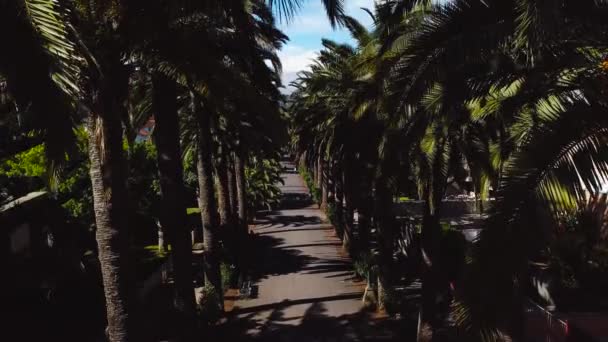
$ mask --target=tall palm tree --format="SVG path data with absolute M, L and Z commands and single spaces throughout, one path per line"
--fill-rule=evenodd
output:
M 561 89 L 551 79 L 563 82 L 564 78 L 557 75 L 585 58 L 568 57 L 569 65 L 559 63 L 567 61 L 560 58 L 561 51 L 569 51 L 559 44 L 565 41 L 574 42 L 572 34 L 590 25 L 597 25 L 594 18 L 588 23 L 580 23 L 580 13 L 593 11 L 599 15 L 604 12 L 595 4 L 587 4 L 577 11 L 561 12 L 573 5 L 566 1 L 540 8 L 534 1 L 492 2 L 456 1 L 443 5 L 437 5 L 427 10 L 424 15 L 426 19 L 420 30 L 412 35 L 407 29 L 395 40 L 391 40 L 398 49 L 391 57 L 395 63 L 392 71 L 394 84 L 391 88 L 397 90 L 388 97 L 387 103 L 393 103 L 398 113 L 406 105 L 420 103 L 425 95 L 434 93 L 439 81 L 442 94 L 439 103 L 443 103 L 444 108 L 459 108 L 463 114 L 462 104 L 486 95 L 493 89 L 501 89 L 518 79 L 536 89 L 543 97 L 556 91 L 570 94 L 568 102 L 577 101 L 568 91 L 573 89 L 566 85 Z M 505 324 L 505 320 L 499 323 L 496 315 L 487 315 L 490 310 L 483 311 L 487 316 L 471 309 L 479 320 L 476 329 L 483 330 L 480 325 Z M 529 106 L 531 100 L 535 102 L 540 100 L 525 96 L 523 91 L 520 96 L 510 96 L 504 103 L 513 114 L 512 104 Z M 498 295 L 494 291 L 491 297 L 507 299 L 510 303 L 500 302 L 505 308 L 518 301 L 516 295 Z M 543 100 L 532 107 L 542 106 L 554 109 L 555 100 Z M 502 287 L 495 283 L 484 288 L 512 290 L 513 286 L 504 282 Z M 568 29 L 557 30 L 555 25 L 562 20 L 569 20 Z M 564 194 L 558 190 L 564 185 L 551 184 L 549 193 Z M 582 43 L 580 51 L 594 45 L 592 37 Z M 528 118 L 520 113 L 515 127 L 520 127 Z M 509 173 L 509 167 L 501 172 L 501 184 L 505 183 Z M 499 266 L 497 262 L 490 266 L 497 270 L 515 269 Z M 499 114 L 508 122 L 512 117 L 506 111 Z M 488 301 L 487 295 L 485 304 L 500 307 L 498 303 Z M 503 327 L 504 331 L 516 331 L 515 326 Z M 533 75 L 536 68 L 547 76 Z M 489 272 L 488 256 L 482 263 L 488 266 L 484 272 Z M 484 331 L 481 336 L 500 336 Z M 495 279 L 507 280 L 505 277 L 488 277 Z M 512 258 L 514 264 L 523 258 Z M 460 45 L 464 41 L 478 43 Z M 595 27 L 602 33 L 601 24 Z M 484 32 L 483 38 L 478 36 L 478 32 Z M 494 207 L 499 208 L 503 205 L 498 202 Z M 434 175 L 432 164 L 429 175 Z M 457 83 L 466 80 L 467 85 Z M 445 79 L 445 75 L 450 75 L 451 79 Z M 447 57 L 451 63 L 444 63 Z M 519 50 L 509 50 L 511 46 Z M 589 189 L 598 188 L 589 185 Z M 454 119 L 458 114 L 451 114 Z M 505 313 L 514 312 L 507 309 Z M 423 340 L 430 340 L 423 336 Z
M 185 339 L 191 338 L 195 311 L 195 302 L 192 279 L 192 256 L 191 252 L 192 242 L 186 216 L 185 189 L 184 187 L 179 135 L 177 92 L 176 85 L 174 81 L 161 74 L 153 76 L 153 104 L 155 116 L 155 125 L 154 138 L 157 148 L 161 193 L 161 208 L 160 219 L 161 225 L 168 235 L 172 248 L 175 290 L 175 296 L 174 300 L 177 316 L 173 322 L 176 326 L 175 331 Z

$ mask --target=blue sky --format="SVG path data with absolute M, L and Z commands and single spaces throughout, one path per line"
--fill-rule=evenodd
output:
M 339 42 L 353 42 L 347 31 L 343 29 L 333 30 L 326 16 L 322 1 L 318 0 L 307 0 L 299 12 L 291 22 L 287 23 L 284 22 L 280 24 L 281 30 L 290 37 L 290 41 L 279 53 L 283 66 L 283 83 L 287 86 L 296 76 L 298 72 L 305 69 L 311 62 L 321 48 L 321 38 L 327 38 Z M 374 4 L 374 0 L 345 0 L 346 11 L 351 16 L 359 20 L 370 29 L 372 25 L 372 21 L 368 14 L 359 8 L 364 7 L 372 9 Z M 290 92 L 289 88 L 285 92 Z

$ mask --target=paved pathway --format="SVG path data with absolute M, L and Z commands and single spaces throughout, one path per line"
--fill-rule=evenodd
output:
M 387 326 L 391 324 L 388 320 L 376 318 L 374 314 L 364 309 L 361 301 L 364 285 L 353 276 L 351 261 L 342 250 L 340 241 L 335 235 L 332 227 L 325 223 L 321 211 L 308 200 L 308 192 L 302 178 L 294 173 L 283 174 L 285 184 L 282 188 L 284 195 L 283 210 L 272 213 L 259 221 L 255 229 L 256 254 L 251 261 L 255 264 L 254 281 L 257 291 L 255 298 L 236 301 L 228 321 L 223 328 L 223 337 L 228 341 L 381 341 L 394 340 Z

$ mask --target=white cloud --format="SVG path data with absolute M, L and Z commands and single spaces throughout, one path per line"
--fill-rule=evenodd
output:
M 292 81 L 296 80 L 297 76 L 297 72 L 293 72 L 289 73 L 283 73 L 282 78 L 283 86 L 282 93 L 286 94 L 290 94 L 296 89 L 290 85 Z
M 316 50 L 306 49 L 296 45 L 289 45 L 279 52 L 278 55 L 282 62 L 283 69 L 282 80 L 283 84 L 286 88 L 283 92 L 290 93 L 294 90 L 288 85 L 297 78 L 297 73 L 308 68 L 312 61 L 317 57 L 318 53 Z
M 300 71 L 304 69 L 311 64 L 312 60 L 316 58 L 318 54 L 317 50 L 306 49 L 296 45 L 289 45 L 279 51 L 278 55 L 282 62 L 283 70 L 284 73 L 291 73 Z
M 281 29 L 290 36 L 299 36 L 296 40 L 291 42 L 284 47 L 278 54 L 283 66 L 283 72 L 282 79 L 283 83 L 286 88 L 285 93 L 291 93 L 293 89 L 289 87 L 289 83 L 296 79 L 297 73 L 308 68 L 311 63 L 318 55 L 318 49 L 313 49 L 305 48 L 298 44 L 308 45 L 310 39 L 320 42 L 321 38 L 325 36 L 330 36 L 336 33 L 332 28 L 326 15 L 325 10 L 320 0 L 310 0 L 307 4 L 305 9 L 296 15 L 292 22 L 282 24 Z M 345 0 L 346 5 L 345 8 L 346 12 L 362 22 L 365 25 L 371 25 L 371 20 L 367 14 L 360 8 L 365 7 L 373 10 L 374 0 Z M 343 30 L 340 37 L 344 37 L 344 32 Z M 344 39 L 337 38 L 340 41 Z

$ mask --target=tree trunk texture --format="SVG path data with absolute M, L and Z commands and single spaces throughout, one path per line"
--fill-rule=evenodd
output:
M 329 202 L 329 198 L 330 194 L 329 193 L 329 189 L 330 185 L 328 184 L 329 182 L 326 177 L 323 177 L 322 181 L 321 190 L 321 203 L 320 207 L 323 211 L 327 210 L 327 206 Z
M 160 253 L 166 253 L 168 249 L 167 242 L 165 236 L 164 228 L 162 227 L 160 222 L 158 220 L 157 223 L 157 229 L 158 245 L 158 249 Z
M 238 209 L 237 188 L 236 173 L 235 171 L 234 158 L 232 158 L 232 153 L 229 159 L 228 170 L 228 181 L 229 201 L 230 213 L 232 222 L 235 224 L 238 222 Z
M 436 262 L 435 256 L 438 249 L 438 243 L 440 232 L 440 226 L 436 216 L 430 213 L 429 205 L 425 205 L 423 222 L 422 239 L 422 254 L 423 258 L 422 271 L 422 302 L 418 337 L 418 341 L 432 341 L 435 329 L 437 310 L 436 300 L 438 289 L 436 275 L 434 271 L 433 263 Z
M 203 236 L 205 253 L 204 264 L 205 262 L 206 279 L 213 287 L 218 295 L 221 309 L 223 310 L 223 293 L 219 263 L 219 242 L 217 237 L 219 220 L 218 219 L 213 180 L 212 149 L 211 124 L 210 114 L 202 111 L 198 105 L 196 97 L 195 98 L 196 108 L 195 115 L 197 116 L 199 128 L 197 168 L 201 209 L 201 216 L 203 224 Z
M 350 247 L 351 242 L 354 232 L 354 201 L 353 176 L 352 171 L 348 171 L 353 169 L 348 167 L 343 171 L 344 197 L 345 201 L 344 214 L 344 230 L 343 247 L 347 249 Z
M 324 177 L 323 181 L 324 185 L 323 192 L 321 200 L 321 209 L 327 210 L 329 208 L 329 204 L 334 202 L 335 198 L 335 191 L 336 189 L 334 184 L 334 180 L 330 173 L 331 169 L 332 161 L 326 160 L 324 164 L 325 168 L 324 169 Z
M 420 321 L 418 325 L 418 342 L 428 342 L 433 341 L 434 332 L 437 328 L 437 316 L 438 312 L 437 297 L 440 290 L 438 268 L 436 264 L 438 262 L 437 255 L 438 257 L 441 228 L 438 216 L 432 211 L 428 199 L 424 207 L 421 242 L 422 251 L 422 270 L 421 274 L 422 286 L 422 303 L 419 317 Z
M 157 148 L 157 157 L 159 170 L 161 194 L 160 221 L 162 226 L 168 234 L 168 239 L 172 247 L 173 274 L 174 280 L 174 305 L 176 312 L 175 320 L 173 324 L 178 341 L 190 340 L 194 331 L 195 302 L 192 275 L 192 245 L 190 229 L 187 224 L 185 193 L 181 155 L 176 86 L 174 82 L 160 75 L 156 75 L 153 79 L 153 101 L 156 121 L 154 138 Z
M 246 188 L 245 167 L 246 160 L 245 153 L 241 151 L 237 151 L 234 156 L 235 162 L 235 169 L 237 196 L 238 213 L 239 225 L 241 229 L 244 233 L 248 235 L 248 221 L 247 212 L 248 208 Z
M 321 189 L 322 185 L 323 174 L 324 170 L 323 165 L 323 159 L 321 155 L 319 155 L 316 162 L 316 172 L 318 176 L 316 179 L 316 181 L 315 186 L 319 189 Z
M 241 230 L 236 226 L 235 222 L 232 218 L 230 207 L 230 194 L 229 185 L 228 162 L 228 154 L 222 152 L 223 148 L 221 146 L 218 158 L 216 160 L 216 184 L 220 218 L 220 223 L 221 239 L 230 256 L 235 257 L 234 261 L 239 270 L 241 267 L 242 237 L 239 235 L 242 235 Z
M 140 336 L 136 322 L 135 303 L 136 293 L 129 255 L 128 216 L 128 195 L 126 185 L 127 172 L 123 148 L 123 131 L 120 118 L 125 110 L 123 95 L 118 91 L 116 82 L 128 82 L 121 77 L 113 78 L 110 71 L 93 97 L 93 107 L 88 119 L 90 169 L 96 226 L 96 236 L 106 304 L 107 325 L 106 332 L 109 341 L 114 342 L 136 341 Z
M 357 224 L 358 238 L 358 245 L 361 250 L 366 252 L 369 251 L 371 240 L 371 232 L 372 218 L 374 210 L 373 187 L 373 171 L 366 169 L 362 169 L 361 181 L 356 189 L 356 203 L 358 218 Z
M 236 235 L 238 240 L 239 251 L 236 255 L 238 259 L 239 275 L 240 281 L 244 280 L 248 271 L 252 267 L 249 263 L 250 250 L 249 237 L 248 217 L 247 214 L 248 208 L 246 188 L 246 177 L 245 173 L 246 153 L 239 149 L 234 154 L 234 170 L 236 190 L 236 199 L 238 210 L 236 217 L 238 222 Z
M 334 206 L 335 204 L 335 223 L 339 231 L 344 235 L 344 189 L 342 167 L 339 161 L 334 165 L 334 177 L 333 177 L 335 189 Z
M 418 334 L 417 342 L 430 342 L 434 340 L 437 329 L 441 327 L 441 322 L 438 320 L 439 308 L 438 298 L 442 292 L 447 291 L 447 284 L 442 284 L 441 271 L 439 261 L 441 232 L 440 217 L 443 196 L 445 192 L 447 181 L 442 171 L 445 162 L 441 153 L 437 153 L 432 166 L 431 180 L 428 180 L 423 194 L 425 201 L 422 226 L 421 239 L 421 244 L 422 268 L 421 272 L 422 284 L 422 296 L 421 311 L 419 315 Z M 437 148 L 437 151 L 443 151 L 444 144 L 442 139 Z
M 313 176 L 313 186 L 317 188 L 320 188 L 319 175 L 319 163 L 318 161 L 314 161 L 312 166 Z
M 378 268 L 379 272 L 378 277 L 378 293 L 379 307 L 381 310 L 385 308 L 386 300 L 386 292 L 390 290 L 393 283 L 392 275 L 393 263 L 394 232 L 395 218 L 392 210 L 393 204 L 392 194 L 388 187 L 387 179 L 382 177 L 378 179 L 375 186 L 376 192 L 375 214 L 378 239 L 378 247 L 379 253 Z
M 230 199 L 228 181 L 229 183 L 228 170 L 228 165 L 226 159 L 227 156 L 220 152 L 218 158 L 216 158 L 216 184 L 220 222 L 220 226 L 223 231 L 231 228 L 230 211 Z

